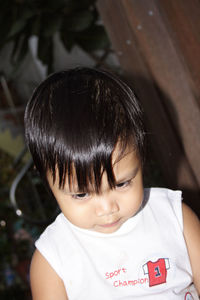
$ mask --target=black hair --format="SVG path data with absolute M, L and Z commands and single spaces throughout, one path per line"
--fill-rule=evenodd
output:
M 115 179 L 112 168 L 112 154 L 118 142 L 120 143 L 122 154 L 126 148 L 128 144 L 132 143 L 134 150 L 137 151 L 138 156 L 143 162 L 144 154 L 144 133 L 142 117 L 142 113 L 138 102 L 132 90 L 122 81 L 107 71 L 89 68 L 77 68 L 55 73 L 42 82 L 34 92 L 30 100 L 27 105 L 25 113 L 25 135 L 28 147 L 32 155 L 34 163 L 41 176 L 45 179 L 48 171 L 52 173 L 54 182 L 58 171 L 59 176 L 59 187 L 64 187 L 66 176 L 71 184 L 72 173 L 76 175 L 78 187 L 80 191 L 86 191 L 89 183 L 93 183 L 96 192 L 100 191 L 102 172 L 106 172 L 109 184 L 112 189 L 115 185 Z

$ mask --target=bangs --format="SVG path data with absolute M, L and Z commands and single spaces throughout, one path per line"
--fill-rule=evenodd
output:
M 97 193 L 99 193 L 101 186 L 101 181 L 103 173 L 106 173 L 107 177 L 108 183 L 111 189 L 115 187 L 116 181 L 113 171 L 113 163 L 112 156 L 115 149 L 116 145 L 108 147 L 104 147 L 104 145 L 99 145 L 97 150 L 95 147 L 88 152 L 76 154 L 74 157 L 73 153 L 66 153 L 66 149 L 56 157 L 60 158 L 54 161 L 53 156 L 52 158 L 53 164 L 46 166 L 46 168 L 51 172 L 53 179 L 54 184 L 57 176 L 58 176 L 59 182 L 59 188 L 63 189 L 66 183 L 68 184 L 70 190 L 72 190 L 73 184 L 76 183 L 78 191 L 83 192 L 87 192 L 91 190 L 91 189 Z M 120 160 L 127 147 L 127 142 L 125 141 L 124 143 L 120 142 L 120 151 L 116 161 Z
M 54 182 L 58 174 L 59 177 L 59 187 L 63 188 L 67 179 L 70 187 L 75 178 L 79 191 L 87 191 L 91 184 L 97 193 L 101 186 L 101 182 L 103 171 L 107 174 L 108 182 L 111 188 L 115 186 L 115 178 L 113 173 L 112 158 L 112 154 L 118 142 L 121 146 L 120 155 L 122 155 L 128 144 L 132 143 L 132 147 L 138 152 L 138 157 L 142 158 L 143 141 L 144 135 L 141 110 L 133 93 L 127 85 L 107 72 L 86 68 L 80 68 L 56 73 L 47 78 L 36 90 L 28 104 L 25 113 L 25 129 L 26 139 L 35 164 L 44 180 L 49 170 L 52 174 Z

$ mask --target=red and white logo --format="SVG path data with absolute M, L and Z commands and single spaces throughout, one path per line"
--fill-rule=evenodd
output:
M 184 300 L 193 300 L 193 298 L 190 292 L 187 292 L 185 295 L 185 296 Z
M 168 258 L 159 258 L 158 260 L 154 262 L 150 261 L 143 265 L 143 270 L 144 274 L 148 274 L 149 280 L 149 285 L 150 287 L 166 283 L 167 277 L 167 271 L 170 267 L 169 260 Z

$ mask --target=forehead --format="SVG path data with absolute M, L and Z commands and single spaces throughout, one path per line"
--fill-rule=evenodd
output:
M 131 146 L 127 146 L 124 152 L 122 153 L 120 148 L 121 147 L 117 145 L 117 146 L 113 153 L 112 160 L 113 171 L 117 182 L 120 176 L 121 178 L 122 176 L 127 174 L 130 171 L 136 168 L 140 165 L 140 160 L 139 160 L 137 152 Z
M 137 157 L 136 151 L 135 151 L 133 146 L 129 145 L 126 146 L 125 149 L 122 147 L 121 146 L 118 142 L 112 154 L 112 163 L 113 169 L 125 162 L 126 162 L 128 158 L 136 159 Z

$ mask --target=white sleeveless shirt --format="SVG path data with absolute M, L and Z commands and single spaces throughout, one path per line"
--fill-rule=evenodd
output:
M 105 234 L 79 228 L 71 224 L 62 213 L 56 219 L 44 232 L 36 242 L 36 247 L 49 263 L 63 281 L 66 289 L 69 300 L 130 300 L 135 299 L 162 300 L 184 300 L 199 299 L 192 281 L 192 272 L 185 242 L 183 235 L 183 227 L 181 197 L 181 192 L 157 188 L 145 189 L 146 198 L 148 200 L 144 208 L 135 216 L 126 221 L 116 232 L 109 234 Z

